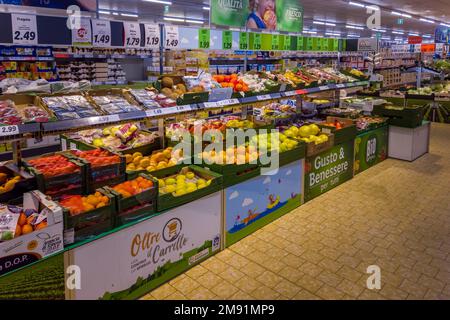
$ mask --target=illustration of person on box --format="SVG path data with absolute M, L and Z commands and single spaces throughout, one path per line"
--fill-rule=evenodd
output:
M 247 27 L 254 29 L 261 29 L 276 30 L 277 18 L 275 12 L 275 0 L 249 0 L 250 13 L 247 19 Z

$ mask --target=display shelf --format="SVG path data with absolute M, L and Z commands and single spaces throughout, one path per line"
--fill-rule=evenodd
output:
M 29 62 L 38 61 L 53 61 L 56 59 L 53 57 L 41 57 L 23 56 L 18 56 L 8 57 L 2 56 L 4 57 L 0 57 L 0 61 L 31 61 Z
M 129 59 L 127 58 L 134 59 L 148 59 L 153 57 L 150 55 L 136 55 L 114 54 L 89 54 L 91 53 L 84 54 L 80 54 L 58 53 L 54 53 L 54 58 L 57 59 L 110 59 L 108 58 L 115 59 Z

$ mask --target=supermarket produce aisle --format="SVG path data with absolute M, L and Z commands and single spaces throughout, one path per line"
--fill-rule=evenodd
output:
M 450 198 L 448 194 L 450 187 L 450 125 L 432 123 L 430 152 L 412 163 L 390 159 L 368 170 L 346 183 L 300 207 L 152 292 L 142 299 L 450 299 Z M 369 290 L 366 286 L 367 275 L 366 270 L 369 265 L 378 265 L 381 270 L 381 290 Z

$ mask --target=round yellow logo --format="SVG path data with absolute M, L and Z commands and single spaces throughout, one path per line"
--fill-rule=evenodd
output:
M 35 240 L 32 240 L 32 241 L 28 243 L 27 248 L 27 249 L 31 251 L 37 248 L 38 244 L 39 243 Z

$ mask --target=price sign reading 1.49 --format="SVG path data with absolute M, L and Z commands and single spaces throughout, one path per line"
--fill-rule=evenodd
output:
M 37 27 L 36 16 L 32 15 L 20 14 L 11 14 L 12 22 L 13 44 L 32 45 L 38 45 L 37 31 Z
M 93 45 L 93 46 L 98 47 L 110 47 L 111 45 L 111 28 L 110 21 L 93 19 L 92 22 Z
M 160 46 L 160 30 L 158 25 L 154 24 L 145 24 L 145 46 L 149 48 L 159 48 Z
M 179 45 L 179 31 L 177 26 L 166 26 L 164 27 L 165 33 L 165 47 L 168 48 L 177 48 Z
M 140 24 L 135 22 L 124 22 L 125 39 L 125 43 L 123 44 L 127 47 L 134 48 L 139 48 L 141 45 L 141 33 Z

